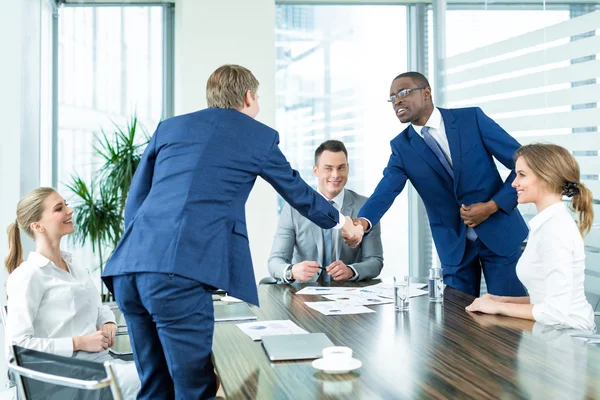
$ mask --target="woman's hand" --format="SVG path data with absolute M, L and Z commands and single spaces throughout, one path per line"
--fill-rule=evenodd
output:
M 103 331 L 103 332 L 107 333 L 109 341 L 109 346 L 107 347 L 113 347 L 114 343 L 114 341 L 117 329 L 117 325 L 116 324 L 112 322 L 108 322 L 103 325 L 99 328 L 99 331 Z
M 472 304 L 466 307 L 466 310 L 470 312 L 479 312 L 489 314 L 500 314 L 499 305 L 500 303 L 485 296 L 480 298 L 475 299 Z
M 99 352 L 106 350 L 109 346 L 109 335 L 106 331 L 99 330 L 84 336 L 79 336 L 73 337 L 73 347 L 74 351 Z
M 485 293 L 481 298 L 485 299 L 494 300 L 492 301 L 502 302 L 502 300 L 501 296 L 491 295 L 493 294 Z

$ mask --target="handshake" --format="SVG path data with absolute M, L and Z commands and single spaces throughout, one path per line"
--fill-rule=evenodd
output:
M 361 243 L 364 233 L 368 228 L 368 224 L 365 220 L 361 220 L 357 218 L 352 219 L 346 215 L 343 227 L 341 229 L 341 236 L 349 247 L 355 248 Z

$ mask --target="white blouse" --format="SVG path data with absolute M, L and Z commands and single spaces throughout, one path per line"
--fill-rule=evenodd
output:
M 36 252 L 31 252 L 28 257 L 9 277 L 6 284 L 8 300 L 7 340 L 11 340 L 20 346 L 36 350 L 64 356 L 73 356 L 72 337 L 93 333 L 99 327 L 108 322 L 115 322 L 115 315 L 109 308 L 101 303 L 99 293 L 87 270 L 71 264 L 71 254 L 62 252 L 62 256 L 69 268 L 70 272 L 61 269 L 48 259 Z
M 594 330 L 594 311 L 584 295 L 584 281 L 585 259 L 584 244 L 575 222 L 566 206 L 561 202 L 548 207 L 531 219 L 529 238 L 525 249 L 516 267 L 517 275 L 529 292 L 530 303 L 534 305 L 532 312 L 535 320 L 545 324 L 584 330 Z

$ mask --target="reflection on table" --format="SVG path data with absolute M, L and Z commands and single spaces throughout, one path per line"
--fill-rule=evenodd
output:
M 600 379 L 600 349 L 567 336 L 559 345 L 538 335 L 533 322 L 490 315 L 470 314 L 463 309 L 472 302 L 473 297 L 446 287 L 444 303 L 429 303 L 427 296 L 411 298 L 409 312 L 396 314 L 393 304 L 371 306 L 377 313 L 337 316 L 326 316 L 307 307 L 303 302 L 324 300 L 319 296 L 301 296 L 294 293 L 307 285 L 259 285 L 260 308 L 252 307 L 259 320 L 289 319 L 310 332 L 325 332 L 334 344 L 352 347 L 355 357 L 363 362 L 362 368 L 349 374 L 329 375 L 312 368 L 310 361 L 270 363 L 259 341 L 255 343 L 237 327 L 235 322 L 216 323 L 213 347 L 216 368 L 228 398 L 273 398 L 282 399 L 327 398 L 376 399 L 457 398 L 487 399 L 504 398 L 553 398 L 556 393 L 568 393 L 571 398 L 597 398 Z M 359 285 L 369 285 L 377 282 L 363 282 Z

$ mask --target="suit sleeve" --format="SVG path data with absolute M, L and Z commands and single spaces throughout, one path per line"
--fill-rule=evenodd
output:
M 371 222 L 372 226 L 377 225 L 383 216 L 391 206 L 396 198 L 402 191 L 407 181 L 407 177 L 404 170 L 403 163 L 398 151 L 393 142 L 391 144 L 392 153 L 387 166 L 383 172 L 383 177 L 373 193 L 361 208 L 357 217 L 365 218 Z
M 477 106 L 476 111 L 476 116 L 479 129 L 483 142 L 487 150 L 501 163 L 511 171 L 501 188 L 490 198 L 494 200 L 501 210 L 508 213 L 514 209 L 517 205 L 517 197 L 515 189 L 511 185 L 516 175 L 514 170 L 515 166 L 514 154 L 521 145 L 509 134 L 479 108 Z
M 151 189 L 155 163 L 157 152 L 156 145 L 158 132 L 160 127 L 160 122 L 157 128 L 143 154 L 135 173 L 129 190 L 124 213 L 124 226 L 127 228 L 135 216 Z
M 288 204 L 294 208 L 302 215 L 320 227 L 325 229 L 329 229 L 334 227 L 338 224 L 340 219 L 338 210 L 314 190 L 302 179 L 297 171 L 292 169 L 290 165 L 278 146 L 279 139 L 278 134 L 273 143 L 264 165 L 259 175 L 269 183 L 283 198 Z
M 274 279 L 284 281 L 283 270 L 292 263 L 294 247 L 296 242 L 296 234 L 293 221 L 291 207 L 287 204 L 285 204 L 279 219 L 278 227 L 274 239 L 269 260 L 268 261 L 269 272 Z
M 358 279 L 361 280 L 373 279 L 379 275 L 383 267 L 383 251 L 381 239 L 381 224 L 377 223 L 371 230 L 369 234 L 365 236 L 361 244 L 361 248 L 362 254 L 360 262 L 354 263 L 352 264 L 358 275 Z

